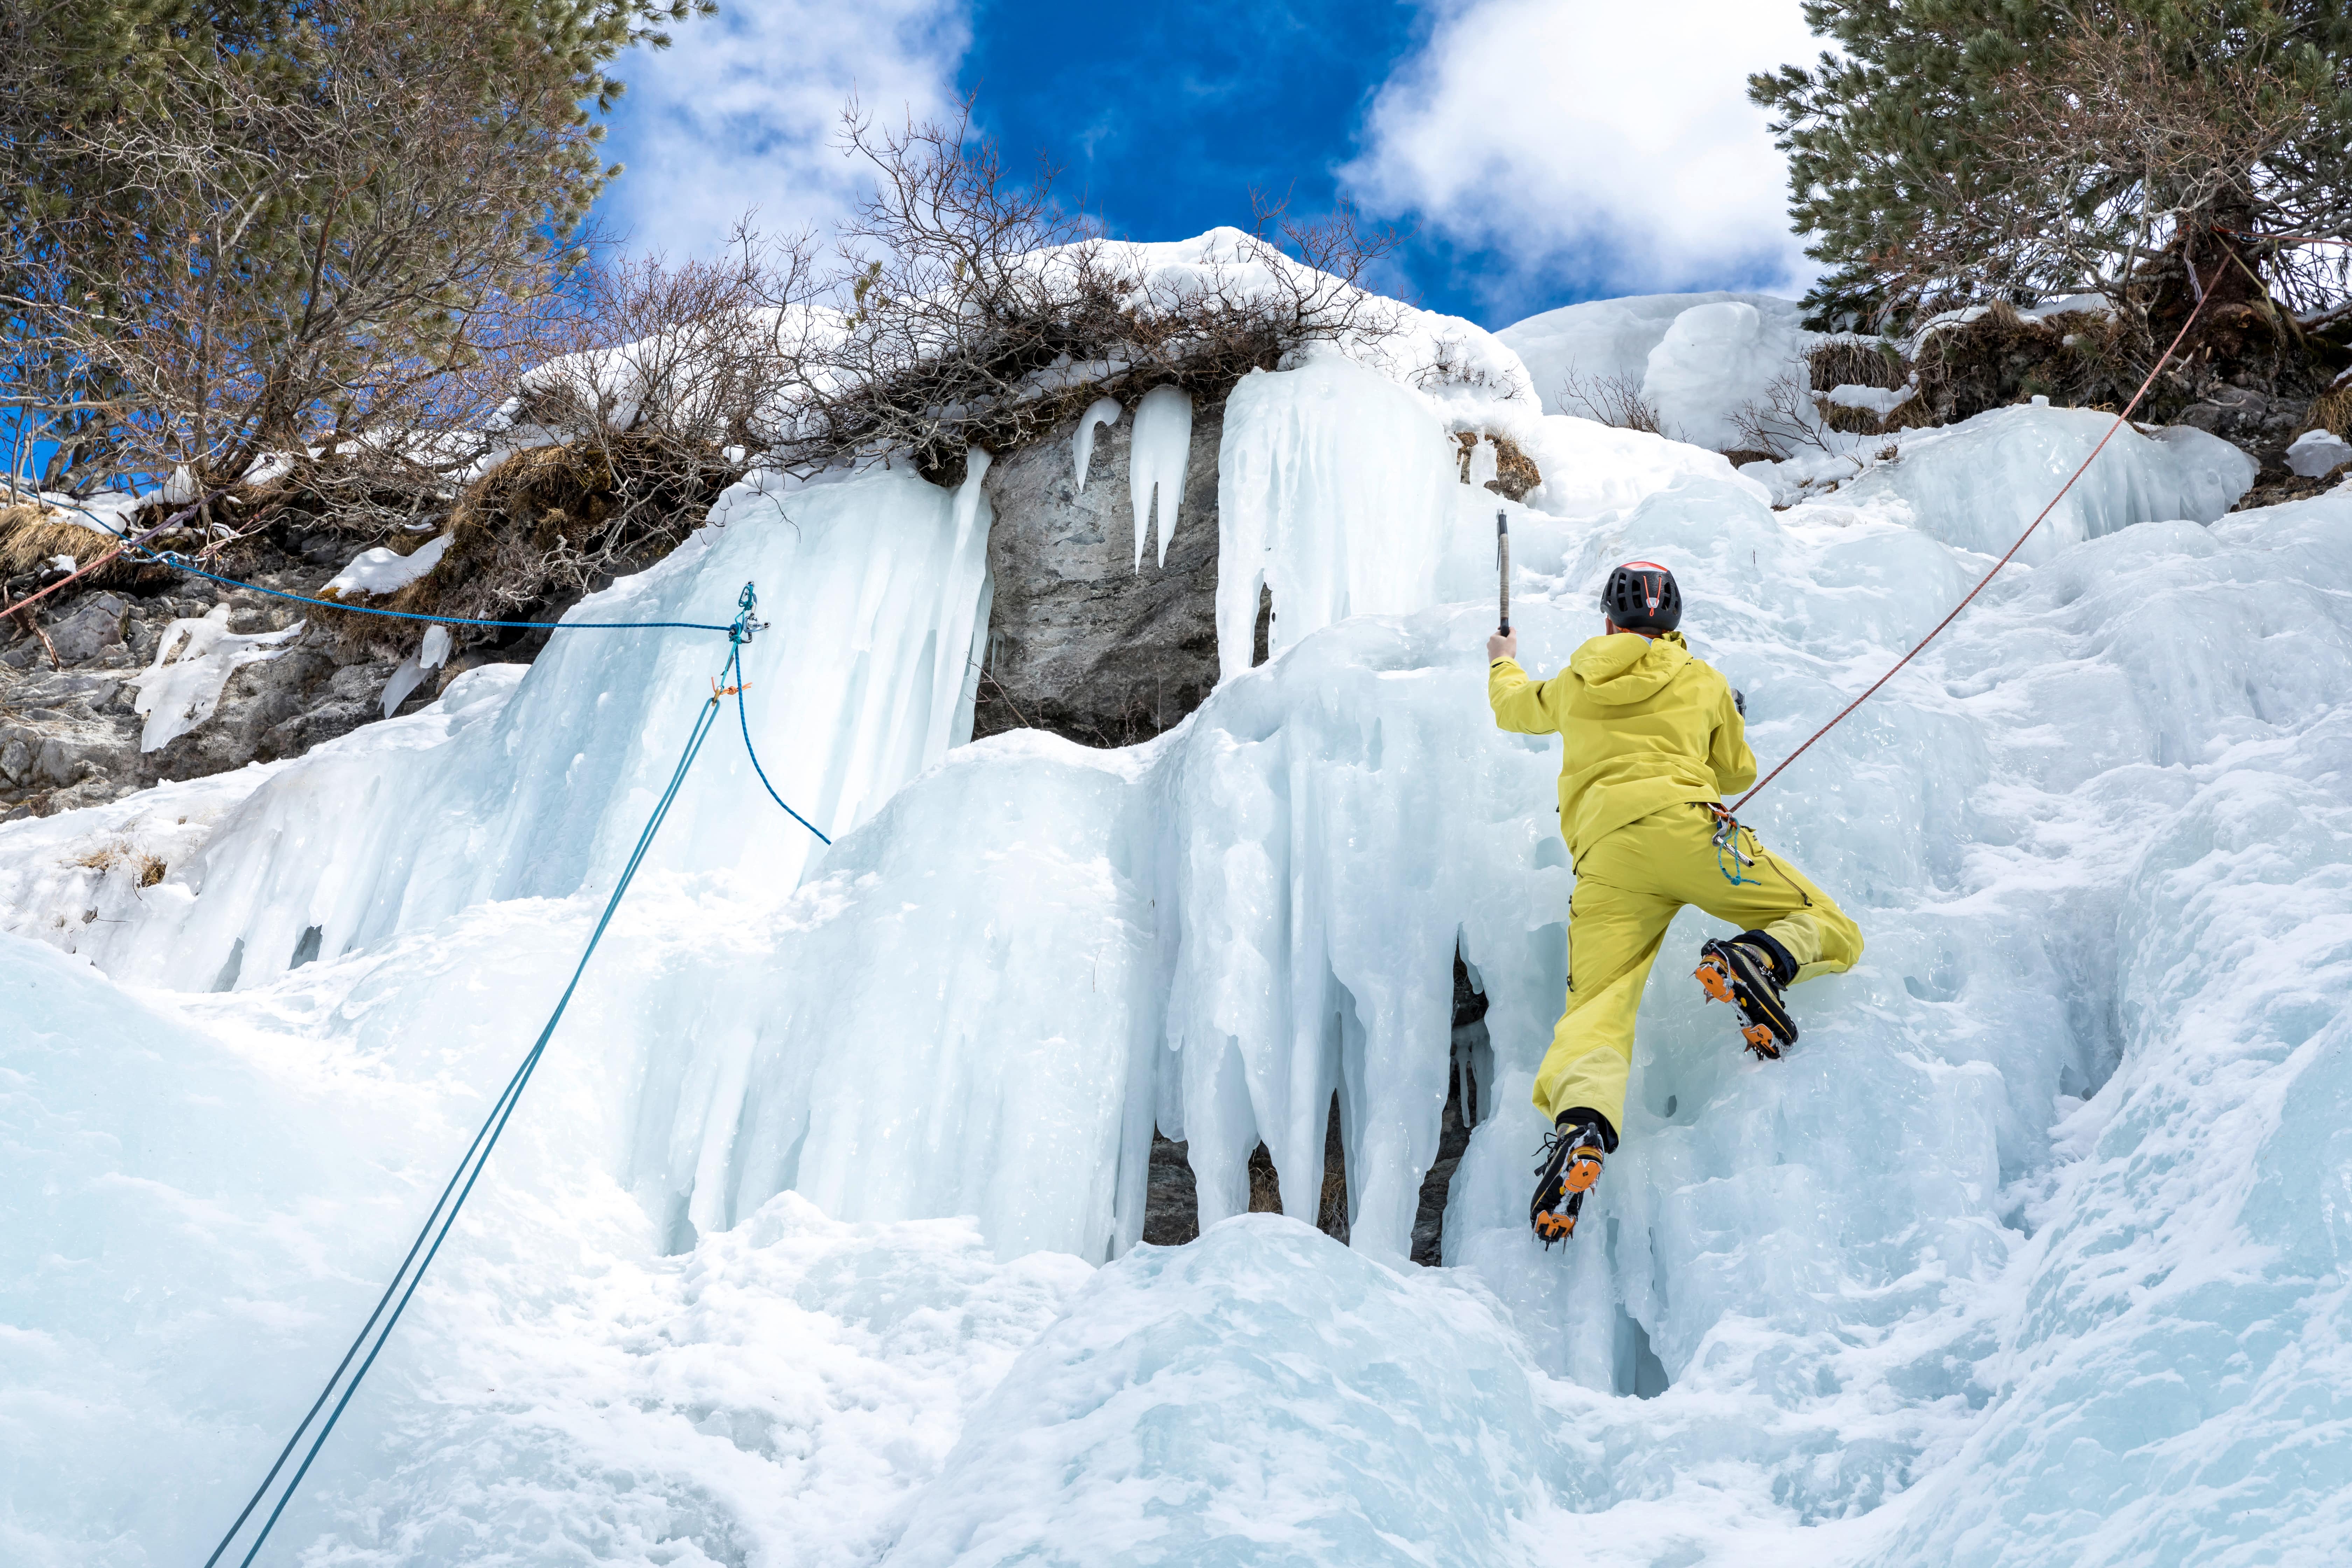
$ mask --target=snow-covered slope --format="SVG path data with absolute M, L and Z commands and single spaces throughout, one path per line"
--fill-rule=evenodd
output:
M 1742 446 L 1733 417 L 1747 404 L 1767 401 L 1774 380 L 1793 375 L 1800 386 L 1810 385 L 1805 354 L 1820 338 L 1801 328 L 1802 309 L 1793 300 L 1759 294 L 1706 292 L 1598 300 L 1564 307 L 1527 319 L 1495 334 L 1525 363 L 1546 414 L 1589 413 L 1578 395 L 1594 399 L 1606 384 L 1637 393 L 1658 415 L 1663 429 L 1678 439 L 1719 451 Z
M 2219 518 L 2243 483 L 2186 437 L 2111 446 L 2067 524 L 1748 813 L 1860 918 L 1871 945 L 1860 969 L 1796 994 L 1805 1038 L 1783 1063 L 1753 1063 L 1670 963 L 1647 1000 L 1625 1141 L 1566 1252 L 1537 1250 L 1522 1218 L 1538 1121 L 1526 1093 L 1559 1004 L 1570 871 L 1555 829 L 1550 744 L 1494 731 L 1483 697 L 1493 497 L 1448 481 L 1455 407 L 1329 363 L 1246 382 L 1225 419 L 1220 553 L 1276 584 L 1281 657 L 1228 676 L 1184 726 L 1123 752 L 1022 733 L 950 747 L 985 590 L 970 543 L 985 516 L 901 473 L 724 504 L 724 524 L 577 615 L 723 621 L 750 577 L 774 623 L 750 651 L 752 722 L 772 777 L 841 841 L 815 854 L 719 735 L 617 919 L 466 1220 L 280 1531 L 311 1562 L 2000 1563 L 2323 1563 L 2349 1523 L 2352 1237 L 2352 495 Z M 523 675 L 481 671 L 423 715 L 373 727 L 304 759 L 0 830 L 0 1108 L 9 1155 L 0 1557 L 25 1563 L 198 1562 L 291 1424 L 564 979 L 723 646 L 697 633 L 576 633 Z M 2071 416 L 2022 409 L 1948 433 L 1968 462 L 1901 461 L 1821 502 L 1778 513 L 1713 454 L 1496 405 L 1584 459 L 1511 513 L 1524 657 L 1552 668 L 1591 629 L 1593 584 L 1632 553 L 1677 570 L 1694 646 L 1748 692 L 1756 750 L 1776 760 L 1916 641 L 2046 497 Z M 1465 1070 L 1482 1119 L 1451 1190 L 1443 1271 L 1401 1260 L 1451 1075 Z M 1135 1247 L 1151 1128 L 1188 1139 L 1208 1234 L 1181 1251 Z M 1341 1103 L 1353 1246 L 1245 1208 L 1250 1149 L 1267 1142 L 1291 1213 L 1313 1212 L 1332 1096 Z M 1482 1044 L 1449 1051 L 1456 949 L 1491 1000 Z

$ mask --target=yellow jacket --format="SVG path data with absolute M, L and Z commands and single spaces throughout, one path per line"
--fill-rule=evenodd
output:
M 1545 682 L 1532 682 L 1515 659 L 1496 660 L 1490 668 L 1490 700 L 1499 728 L 1528 734 L 1560 733 L 1564 757 L 1559 787 L 1560 829 L 1574 857 L 1615 828 L 1679 803 L 1718 800 L 1752 784 L 1758 772 L 1728 684 L 1719 673 L 1690 654 L 1679 633 L 1666 632 L 1653 639 L 1622 632 L 1591 638 L 1579 647 L 1566 669 Z

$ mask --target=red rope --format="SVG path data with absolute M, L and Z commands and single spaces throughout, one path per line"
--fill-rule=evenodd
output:
M 226 492 L 215 492 L 203 498 L 167 518 L 163 522 L 134 538 L 121 539 L 108 552 L 47 587 L 0 610 L 0 618 L 12 616 L 68 585 L 79 578 L 99 569 L 128 549 L 135 547 L 176 526 L 196 513 L 211 501 Z
M 2139 405 L 2197 320 L 2211 292 L 2210 289 L 2202 294 L 2182 327 L 2110 428 L 2028 527 L 1962 600 L 1893 667 L 1831 719 L 1735 803 L 1734 811 L 1738 811 L 1814 744 L 1889 680 L 1942 632 L 2011 560 Z

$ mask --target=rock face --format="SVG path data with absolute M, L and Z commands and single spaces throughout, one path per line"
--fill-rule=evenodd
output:
M 989 545 L 994 591 L 985 667 L 975 708 L 975 737 L 1018 728 L 1041 728 L 1093 747 L 1122 746 L 1160 733 L 1201 704 L 1218 679 L 1214 605 L 1217 574 L 1217 462 L 1223 430 L 1223 407 L 1196 407 L 1181 500 L 1164 568 L 1159 563 L 1159 522 L 1136 571 L 1129 479 L 1133 414 L 1096 430 L 1087 482 L 1080 490 L 1073 468 L 1074 422 L 1046 439 L 998 458 L 984 481 L 995 517 Z
M 156 594 L 101 591 L 46 602 L 28 614 L 41 617 L 37 632 L 21 614 L 0 626 L 0 820 L 100 804 L 162 781 L 200 776 L 294 755 L 382 715 L 381 698 L 394 665 L 343 649 L 313 625 L 275 658 L 247 665 L 229 677 L 213 717 L 151 753 L 139 751 L 143 721 L 132 706 L 139 693 L 130 679 L 148 667 L 173 619 L 199 619 L 225 602 L 231 609 L 230 629 L 240 634 L 283 630 L 304 617 L 299 605 L 188 577 Z M 252 579 L 293 592 L 313 593 L 328 573 L 298 557 L 265 563 Z M 413 708 L 430 700 L 438 683 L 427 680 L 404 705 Z

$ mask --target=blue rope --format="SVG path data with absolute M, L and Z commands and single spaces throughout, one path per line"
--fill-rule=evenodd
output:
M 784 801 L 766 774 L 752 742 L 743 693 L 740 649 L 765 623 L 755 620 L 756 598 L 753 584 L 747 583 L 739 598 L 739 616 L 730 625 L 672 622 L 619 623 L 580 621 L 544 623 L 481 620 L 400 612 L 320 600 L 213 574 L 193 564 L 176 552 L 155 552 L 144 549 L 85 508 L 66 504 L 89 518 L 99 530 L 125 541 L 128 548 L 159 563 L 218 584 L 324 609 L 431 624 L 518 629 L 687 629 L 727 633 L 730 643 L 729 669 L 735 678 L 729 684 L 737 700 L 743 741 L 756 773 L 772 800 L 827 847 L 833 840 Z
M 129 552 L 171 568 L 221 584 L 322 609 L 425 623 L 509 629 L 570 629 L 587 626 L 601 629 L 687 629 L 730 633 L 741 627 L 701 623 L 610 623 L 589 621 L 549 623 L 484 620 L 393 611 L 314 598 L 221 575 L 198 568 L 177 552 L 158 552 L 143 548 L 124 531 L 114 528 L 97 514 L 68 500 L 61 505 L 88 518 L 94 528 L 121 541 Z
M 738 704 L 740 723 L 747 752 L 761 782 L 775 803 L 825 845 L 830 846 L 832 839 L 786 803 L 768 778 L 757 754 L 748 725 L 748 716 L 743 692 L 746 683 L 741 677 L 739 643 L 730 657 L 730 669 L 736 679 L 730 684 Z
M 648 819 L 562 994 L 534 1045 L 502 1091 L 416 1237 L 394 1280 L 265 1479 L 207 1560 L 205 1568 L 214 1568 L 257 1504 L 362 1345 L 405 1273 L 408 1280 L 382 1331 L 318 1433 L 239 1565 L 249 1568 L 397 1324 L 474 1187 L 577 987 L 592 956 L 677 796 L 721 708 L 715 693 L 699 712 L 667 787 Z M 429 1234 L 433 1241 L 411 1274 L 408 1268 Z
M 326 610 L 417 622 L 467 626 L 526 629 L 687 629 L 724 633 L 731 631 L 729 626 L 702 623 L 657 622 L 648 623 L 609 623 L 594 621 L 544 623 L 488 620 L 406 613 L 318 599 L 210 573 L 194 565 L 174 551 L 160 552 L 141 549 L 138 553 L 179 571 L 205 578 L 215 583 Z

